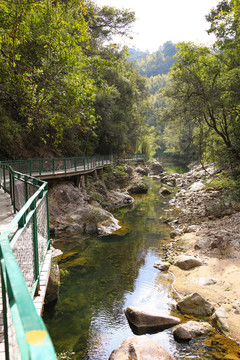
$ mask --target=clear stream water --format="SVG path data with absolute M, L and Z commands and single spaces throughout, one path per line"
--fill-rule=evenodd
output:
M 174 280 L 171 273 L 162 273 L 153 267 L 154 262 L 161 259 L 163 254 L 162 246 L 170 241 L 169 234 L 171 230 L 161 219 L 174 216 L 168 204 L 169 199 L 160 197 L 159 190 L 161 185 L 159 181 L 151 180 L 151 188 L 147 195 L 136 196 L 135 203 L 132 208 L 122 209 L 115 214 L 122 224 L 122 229 L 114 234 L 102 237 L 92 236 L 85 238 L 78 235 L 65 235 L 56 240 L 55 246 L 63 250 L 64 254 L 60 262 L 60 269 L 67 274 L 61 276 L 61 282 L 59 299 L 56 305 L 46 309 L 43 316 L 57 352 L 60 359 L 95 360 L 108 360 L 111 353 L 126 338 L 134 335 L 124 315 L 124 309 L 128 306 L 139 306 L 146 309 L 156 310 L 181 317 L 174 309 L 177 297 L 172 286 Z M 214 332 L 211 336 L 198 338 L 186 344 L 177 343 L 173 338 L 172 330 L 169 329 L 152 335 L 146 334 L 164 347 L 172 355 L 177 359 L 239 359 L 239 346 L 234 342 Z M 181 172 L 183 168 L 170 165 L 169 171 Z M 189 317 L 181 320 L 187 321 Z

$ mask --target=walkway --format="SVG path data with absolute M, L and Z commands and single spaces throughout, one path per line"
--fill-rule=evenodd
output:
M 0 234 L 5 230 L 10 223 L 14 217 L 14 213 L 12 204 L 11 203 L 11 199 L 9 195 L 10 194 L 4 193 L 4 192 L 2 188 L 0 188 Z
M 14 217 L 14 213 L 10 197 L 7 193 L 4 193 L 3 189 L 0 188 L 0 234 L 5 230 Z M 5 360 L 4 337 L 3 316 L 2 311 L 2 296 L 1 283 L 0 286 L 0 360 Z

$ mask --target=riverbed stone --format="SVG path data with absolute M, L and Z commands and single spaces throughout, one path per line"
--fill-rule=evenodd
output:
M 153 266 L 159 270 L 162 271 L 168 271 L 170 266 L 171 265 L 167 262 L 163 262 L 159 261 L 161 262 L 155 262 Z
M 202 261 L 198 258 L 193 256 L 182 255 L 180 255 L 175 258 L 174 265 L 178 267 L 183 270 L 188 270 L 202 265 Z
M 200 294 L 195 292 L 196 293 L 191 294 L 187 296 L 182 300 L 178 302 L 177 307 L 178 310 L 183 314 L 190 314 L 200 316 L 210 316 L 213 314 L 214 308 L 211 303 L 204 299 Z
M 197 278 L 194 278 L 190 279 L 188 283 L 197 284 L 201 286 L 208 286 L 213 285 L 217 283 L 217 280 L 213 278 L 205 277 L 201 277 Z
M 174 360 L 175 358 L 170 355 L 163 347 L 153 340 L 144 335 L 140 336 L 130 337 L 125 339 L 117 349 L 112 351 L 111 356 L 110 354 L 109 360 L 167 360 Z
M 213 330 L 212 326 L 207 322 L 190 321 L 186 323 L 176 326 L 173 331 L 174 338 L 179 341 L 188 341 L 196 337 L 201 336 L 208 333 Z
M 161 195 L 166 196 L 171 195 L 171 191 L 164 187 L 162 187 L 159 192 Z
M 131 325 L 132 325 L 136 328 L 142 330 L 142 333 L 153 332 L 155 332 L 163 330 L 171 327 L 180 323 L 180 319 L 179 318 L 160 313 L 156 311 L 146 311 L 142 309 L 137 307 L 132 307 L 130 306 L 125 309 L 125 314 L 130 324 Z
M 214 327 L 218 329 L 221 333 L 226 334 L 230 331 L 229 327 L 227 319 L 228 319 L 228 315 L 227 312 L 223 306 L 221 306 L 216 310 L 212 316 L 212 323 Z
M 203 189 L 205 186 L 202 182 L 203 181 L 199 181 L 195 182 L 191 185 L 189 190 L 193 192 L 199 191 Z
M 163 167 L 161 163 L 159 162 L 155 162 L 151 164 L 150 163 L 150 167 L 149 165 L 151 172 L 152 173 L 156 175 L 161 174 L 162 174 L 164 170 L 163 171 Z

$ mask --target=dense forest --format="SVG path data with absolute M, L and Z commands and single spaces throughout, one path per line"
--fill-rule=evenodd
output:
M 27 0 L 23 1 L 10 0 L 0 2 L 0 128 L 0 159 L 25 157 L 89 155 L 143 151 L 150 157 L 155 155 L 180 157 L 189 160 L 226 161 L 238 161 L 240 156 L 240 129 L 239 125 L 240 101 L 239 80 L 240 51 L 240 4 L 239 0 L 222 1 L 205 16 L 210 26 L 208 32 L 215 34 L 216 40 L 212 47 L 185 42 L 176 44 L 169 41 L 159 47 L 158 51 L 152 54 L 135 49 L 127 49 L 114 43 L 114 35 L 129 36 L 135 17 L 133 12 L 106 6 L 100 8 L 95 1 L 75 0 Z
M 111 40 L 116 33 L 127 36 L 132 23 L 135 19 L 134 13 L 109 7 L 99 7 L 95 2 L 79 0 L 40 0 L 31 0 L 19 1 L 8 0 L 0 2 L 0 127 L 0 159 L 39 156 L 68 156 L 88 154 L 134 152 L 140 149 L 148 130 L 143 120 L 141 105 L 147 93 L 144 79 L 127 59 L 126 50 L 117 46 Z

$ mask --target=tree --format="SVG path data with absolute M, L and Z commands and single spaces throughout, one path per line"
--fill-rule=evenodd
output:
M 0 4 L 0 120 L 1 130 L 5 129 L 5 135 L 1 131 L 0 154 L 5 157 L 19 157 L 19 152 L 15 149 L 21 149 L 23 156 L 65 155 L 91 154 L 104 148 L 102 128 L 111 133 L 110 140 L 115 139 L 120 149 L 135 148 L 142 129 L 136 124 L 141 124 L 140 113 L 137 106 L 145 90 L 142 79 L 125 62 L 126 52 L 110 42 L 115 34 L 127 35 L 135 18 L 132 12 L 125 10 L 118 10 L 111 7 L 98 7 L 94 2 L 82 0 L 24 0 L 3 0 Z M 9 140 L 8 150 L 5 148 L 5 139 Z M 122 133 L 122 141 L 117 137 Z
M 228 154 L 239 160 L 240 156 L 239 146 L 240 142 L 239 131 L 239 99 L 236 91 L 239 89 L 239 76 L 235 70 L 233 75 L 232 70 L 228 68 L 228 59 L 223 52 L 216 52 L 204 46 L 198 46 L 191 43 L 183 43 L 179 45 L 180 49 L 177 56 L 177 61 L 172 70 L 172 81 L 170 85 L 166 90 L 165 95 L 171 99 L 170 105 L 164 114 L 165 118 L 171 119 L 178 118 L 179 121 L 192 122 L 199 128 L 203 124 L 214 133 L 218 140 L 219 148 L 223 147 L 227 150 Z

